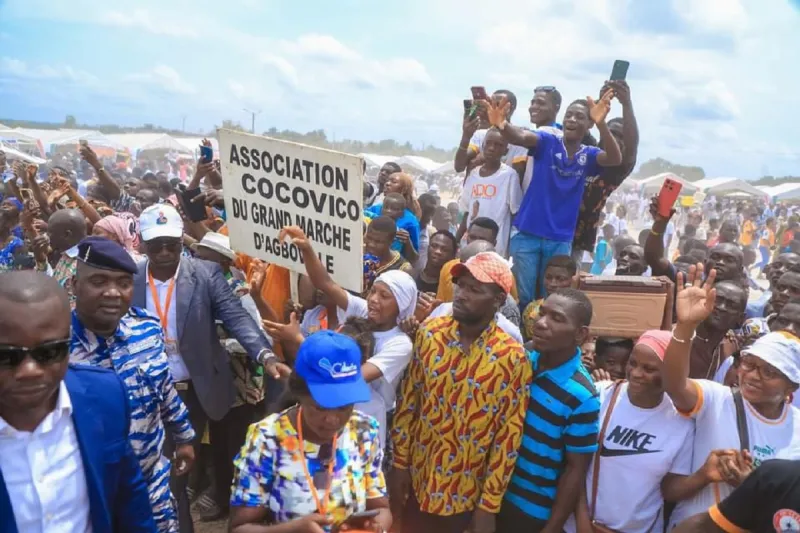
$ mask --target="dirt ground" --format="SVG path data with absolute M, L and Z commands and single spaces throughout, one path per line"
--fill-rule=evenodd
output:
M 196 518 L 194 523 L 194 527 L 195 533 L 223 533 L 227 532 L 227 518 L 225 519 L 213 522 L 202 522 Z

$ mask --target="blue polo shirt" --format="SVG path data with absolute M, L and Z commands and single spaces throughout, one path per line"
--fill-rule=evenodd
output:
M 524 513 L 537 520 L 548 521 L 555 498 L 558 481 L 565 467 L 565 452 L 593 454 L 597 449 L 598 423 L 600 404 L 598 394 L 590 377 L 581 362 L 581 352 L 578 348 L 574 356 L 559 367 L 538 372 L 540 354 L 536 351 L 528 353 L 534 372 L 534 379 L 530 387 L 530 399 L 524 423 L 523 437 L 514 471 L 505 495 L 504 503 L 512 504 Z
M 582 145 L 573 158 L 569 160 L 562 138 L 542 130 L 537 130 L 538 142 L 536 148 L 530 149 L 528 154 L 534 159 L 533 178 L 523 198 L 521 206 L 514 220 L 514 226 L 521 232 L 555 241 L 572 242 L 575 230 L 587 176 L 596 176 L 600 171 L 596 155 L 602 151 L 596 147 Z

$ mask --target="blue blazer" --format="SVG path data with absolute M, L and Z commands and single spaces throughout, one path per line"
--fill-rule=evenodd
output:
M 130 416 L 126 394 L 123 384 L 113 371 L 85 365 L 70 365 L 64 379 L 73 407 L 72 417 L 77 435 L 84 467 L 89 497 L 91 522 L 94 533 L 156 533 L 157 529 L 153 517 L 146 484 L 142 475 L 137 459 L 128 442 Z M 15 520 L 2 472 L 0 472 L 0 530 L 4 533 L 18 533 Z

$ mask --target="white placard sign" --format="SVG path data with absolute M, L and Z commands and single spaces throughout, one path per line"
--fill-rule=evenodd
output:
M 300 253 L 294 243 L 277 241 L 280 228 L 292 225 L 301 227 L 309 238 L 323 265 L 335 281 L 345 289 L 361 292 L 363 277 L 362 233 L 363 229 L 362 194 L 363 167 L 361 158 L 353 155 L 235 131 L 220 129 L 218 133 L 227 223 L 232 249 L 283 267 L 295 272 L 306 273 Z

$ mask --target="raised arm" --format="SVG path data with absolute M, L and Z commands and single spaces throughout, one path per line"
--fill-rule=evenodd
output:
M 697 326 L 705 320 L 713 311 L 716 294 L 713 284 L 716 277 L 716 270 L 711 270 L 707 279 L 703 282 L 703 265 L 691 266 L 686 280 L 680 272 L 677 277 L 677 291 L 676 306 L 677 322 L 673 330 L 673 335 L 665 354 L 663 378 L 665 389 L 677 410 L 685 414 L 693 414 L 701 398 L 697 387 L 689 377 L 691 347 Z
M 589 105 L 589 111 L 591 119 L 596 125 L 600 134 L 600 142 L 605 149 L 597 154 L 597 164 L 603 167 L 613 167 L 622 164 L 622 155 L 618 144 L 615 138 L 610 132 L 605 120 L 610 110 L 610 102 L 613 96 L 613 91 L 609 90 L 602 95 L 599 101 L 594 101 L 591 97 L 587 97 L 587 101 Z
M 630 88 L 627 82 L 623 80 L 609 82 L 610 86 L 614 91 L 615 96 L 622 106 L 623 136 L 625 147 L 625 152 L 623 155 L 623 164 L 632 167 L 635 165 L 638 155 L 639 135 L 638 124 L 635 116 L 630 93 Z
M 645 258 L 652 271 L 652 276 L 668 275 L 671 268 L 671 263 L 665 258 L 663 236 L 671 217 L 672 217 L 676 211 L 672 210 L 670 217 L 663 217 L 658 214 L 658 201 L 655 196 L 651 202 L 650 209 L 650 213 L 654 221 L 644 247 Z
M 80 146 L 80 154 L 94 169 L 101 186 L 108 196 L 110 200 L 114 201 L 119 199 L 123 192 L 119 185 L 103 167 L 94 151 L 87 145 Z
M 472 159 L 476 156 L 478 152 L 472 148 L 472 139 L 479 126 L 479 119 L 477 115 L 470 119 L 469 110 L 465 110 L 464 115 L 464 119 L 462 127 L 462 136 L 458 148 L 454 157 L 454 168 L 456 172 L 461 172 L 465 170 Z
M 309 240 L 300 227 L 296 226 L 289 226 L 282 229 L 279 233 L 278 239 L 282 243 L 287 236 L 291 238 L 292 242 L 301 252 L 307 273 L 314 287 L 326 294 L 339 308 L 346 310 L 348 306 L 348 294 L 344 289 L 334 282 L 327 272 L 324 266 L 314 251 Z
M 481 104 L 486 110 L 487 116 L 491 125 L 497 128 L 509 143 L 528 148 L 536 148 L 539 137 L 535 132 L 525 129 L 516 127 L 510 124 L 507 120 L 510 105 L 505 96 L 496 102 L 482 101 Z

